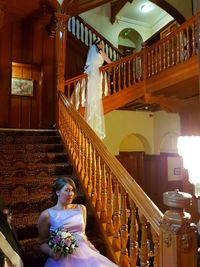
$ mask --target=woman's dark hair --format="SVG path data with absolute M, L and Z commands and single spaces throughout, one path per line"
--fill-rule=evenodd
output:
M 96 46 L 98 52 L 101 50 L 98 46 L 102 41 L 100 38 L 96 38 L 93 42 L 92 44 Z
M 72 186 L 74 193 L 74 198 L 76 197 L 77 193 L 77 191 L 75 183 L 71 178 L 57 178 L 54 183 L 52 189 L 52 196 L 51 196 L 53 201 L 57 203 L 58 197 L 56 192 L 61 190 L 66 184 L 70 184 Z

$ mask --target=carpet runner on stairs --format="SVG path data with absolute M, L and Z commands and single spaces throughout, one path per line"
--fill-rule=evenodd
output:
M 73 167 L 69 164 L 67 155 L 64 149 L 61 138 L 56 130 L 24 130 L 0 129 L 0 193 L 3 197 L 5 202 L 13 212 L 13 224 L 17 231 L 20 242 L 24 250 L 25 267 L 43 267 L 46 257 L 40 251 L 38 241 L 37 222 L 39 214 L 45 209 L 53 205 L 50 198 L 52 184 L 57 176 L 70 177 L 75 180 L 78 188 L 78 197 L 77 202 L 85 204 L 82 192 L 80 192 L 77 179 L 73 174 Z M 102 243 L 92 232 L 94 225 L 93 219 L 88 216 L 87 233 L 90 237 L 89 238 L 96 246 L 103 254 L 104 247 Z

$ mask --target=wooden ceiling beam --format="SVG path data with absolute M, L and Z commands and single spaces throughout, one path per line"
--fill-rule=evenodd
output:
M 79 14 L 90 10 L 105 4 L 112 2 L 114 0 L 92 0 L 94 1 L 88 0 L 64 0 L 63 4 L 62 5 L 62 10 L 67 14 L 71 16 L 77 15 Z
M 111 3 L 111 16 L 110 20 L 112 24 L 115 22 L 116 18 L 116 16 L 119 12 L 124 6 L 127 2 L 133 3 L 132 2 L 134 1 L 132 0 L 118 0 L 116 1 Z

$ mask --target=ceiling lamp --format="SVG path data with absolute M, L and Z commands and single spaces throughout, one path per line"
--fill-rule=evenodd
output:
M 143 13 L 147 13 L 151 11 L 152 9 L 152 5 L 149 3 L 144 3 L 146 4 L 142 4 L 141 7 L 141 12 Z

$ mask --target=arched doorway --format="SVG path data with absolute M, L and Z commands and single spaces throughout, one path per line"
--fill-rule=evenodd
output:
M 135 30 L 131 28 L 125 28 L 119 33 L 118 40 L 118 47 L 121 52 L 125 55 L 128 55 L 141 50 L 141 48 L 143 41 L 141 35 Z

